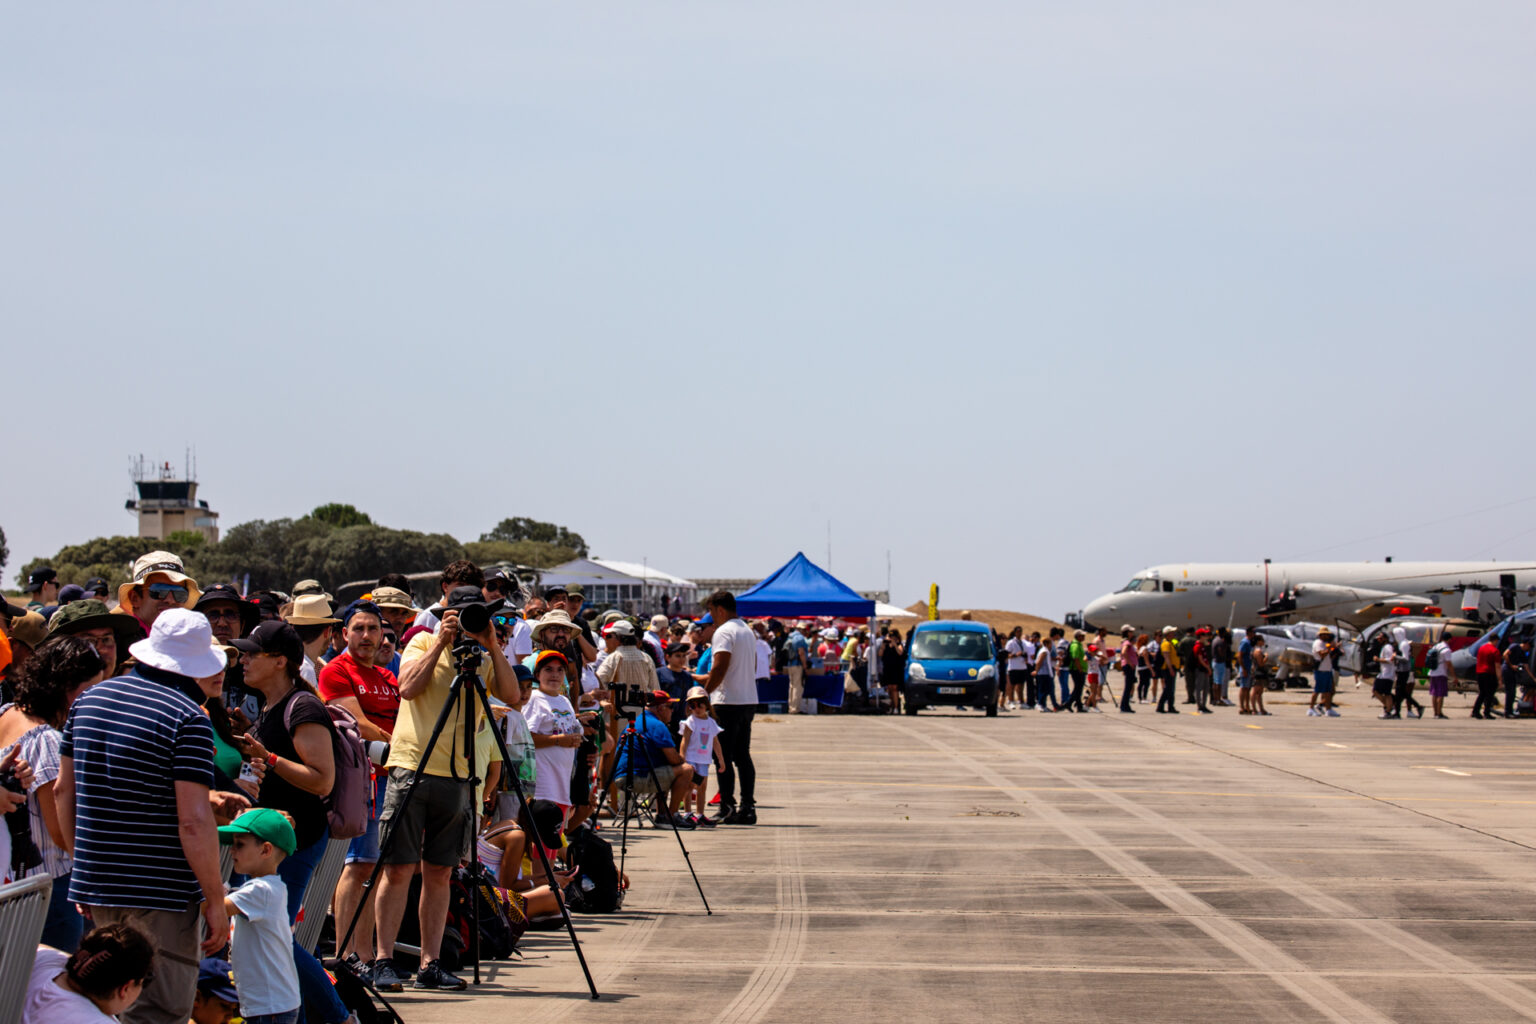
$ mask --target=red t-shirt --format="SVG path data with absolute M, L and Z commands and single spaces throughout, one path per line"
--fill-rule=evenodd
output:
M 1501 654 L 1497 646 L 1492 640 L 1483 644 L 1477 651 L 1475 671 L 1479 673 L 1496 673 L 1501 659 Z
M 391 734 L 395 727 L 400 701 L 396 678 L 389 670 L 372 665 L 361 665 L 346 651 L 323 666 L 318 678 L 318 689 L 322 698 L 327 702 L 349 696 L 356 697 L 365 715 L 373 725 Z

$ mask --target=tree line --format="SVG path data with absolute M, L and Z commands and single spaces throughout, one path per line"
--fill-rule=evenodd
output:
M 229 528 L 218 543 L 210 544 L 196 531 L 177 531 L 161 541 L 121 536 L 96 538 L 61 548 L 53 557 L 35 558 L 21 566 L 16 581 L 21 586 L 36 567 L 52 566 L 64 582 L 81 582 L 93 576 L 103 576 L 113 588 L 129 578 L 133 559 L 157 547 L 182 557 L 189 574 L 201 583 L 232 582 L 255 589 L 288 590 L 297 580 L 315 578 L 331 591 L 348 581 L 376 578 L 386 572 L 412 573 L 435 570 L 459 558 L 483 565 L 501 560 L 545 569 L 589 554 L 584 538 L 565 527 L 520 517 L 504 519 L 476 541 L 462 542 L 445 533 L 427 533 L 383 527 L 349 504 L 329 503 L 301 517 L 251 521 Z

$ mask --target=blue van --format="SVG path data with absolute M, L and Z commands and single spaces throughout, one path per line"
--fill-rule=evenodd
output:
M 914 715 L 924 707 L 939 705 L 983 707 L 989 717 L 998 715 L 999 685 L 996 653 L 990 628 L 979 622 L 940 620 L 923 622 L 916 627 L 909 640 L 903 684 L 903 696 L 907 715 Z

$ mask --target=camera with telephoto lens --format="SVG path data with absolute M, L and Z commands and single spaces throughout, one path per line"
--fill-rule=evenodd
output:
M 10 838 L 12 853 L 11 872 L 16 878 L 42 863 L 42 854 L 33 840 L 28 806 L 24 803 L 5 815 L 5 822 Z M 17 777 L 14 768 L 8 768 L 0 773 L 0 787 L 18 794 L 25 794 L 25 789 Z

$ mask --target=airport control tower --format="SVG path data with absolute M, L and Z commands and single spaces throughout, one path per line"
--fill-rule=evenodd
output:
M 201 533 L 210 544 L 218 542 L 218 514 L 209 508 L 208 502 L 198 500 L 194 464 L 189 451 L 183 474 L 179 478 L 168 461 L 157 465 L 147 464 L 142 454 L 133 459 L 132 475 L 138 498 L 126 501 L 126 509 L 138 513 L 138 537 L 161 540 L 176 531 L 191 530 Z

